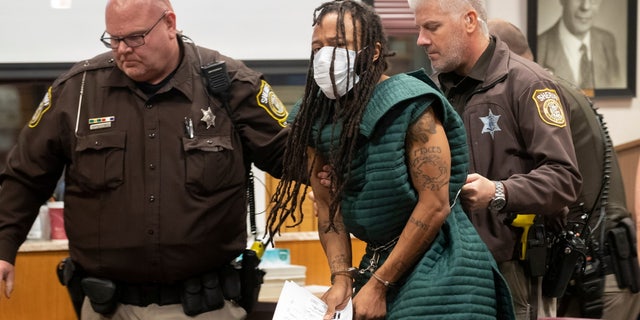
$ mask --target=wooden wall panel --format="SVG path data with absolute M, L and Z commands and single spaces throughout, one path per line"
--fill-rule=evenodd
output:
M 66 320 L 77 319 L 72 304 L 65 287 L 60 284 L 55 273 L 56 266 L 63 258 L 68 256 L 67 251 L 47 251 L 43 252 L 33 252 L 19 253 L 16 262 L 16 275 L 14 289 L 10 299 L 6 299 L 3 293 L 0 299 L 0 320 L 32 320 L 36 319 L 59 320 Z
M 636 170 L 640 160 L 640 140 L 636 140 L 615 147 L 624 183 L 626 200 L 628 209 L 633 212 L 635 201 L 640 201 L 635 199 L 636 174 Z M 635 213 L 637 218 L 640 214 L 640 213 Z

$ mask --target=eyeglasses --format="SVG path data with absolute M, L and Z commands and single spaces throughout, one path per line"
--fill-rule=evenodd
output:
M 108 48 L 113 49 L 117 49 L 122 40 L 128 47 L 133 48 L 141 46 L 145 44 L 145 38 L 164 18 L 169 11 L 165 10 L 160 18 L 146 31 L 140 34 L 134 34 L 123 37 L 116 37 L 110 36 L 105 30 L 100 39 L 103 44 Z

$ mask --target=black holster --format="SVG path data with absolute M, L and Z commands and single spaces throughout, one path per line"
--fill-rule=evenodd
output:
M 573 275 L 576 268 L 582 269 L 586 260 L 586 254 L 587 248 L 583 239 L 571 232 L 564 231 L 555 238 L 549 254 L 549 262 L 548 269 L 543 278 L 542 287 L 542 292 L 544 296 L 551 297 L 562 297 Z
M 241 271 L 240 273 L 242 294 L 239 303 L 249 314 L 252 310 L 257 302 L 261 286 L 262 285 L 265 272 L 258 268 L 260 261 L 255 251 L 248 249 L 246 249 L 243 254 Z
M 117 286 L 113 281 L 94 277 L 86 277 L 81 280 L 81 287 L 89 299 L 92 307 L 95 312 L 105 315 L 111 314 L 115 311 L 119 301 L 118 300 Z
M 530 228 L 527 238 L 527 251 L 526 258 L 523 262 L 525 269 L 531 277 L 537 277 L 542 276 L 545 274 L 547 266 L 547 236 L 544 224 L 538 221 L 535 222 Z
M 69 256 L 60 261 L 56 268 L 56 273 L 60 283 L 67 288 L 73 307 L 78 319 L 80 319 L 81 311 L 85 295 L 81 285 L 81 280 L 85 273 L 75 264 L 73 262 Z
M 588 318 L 600 319 L 603 313 L 604 303 L 603 299 L 605 280 L 605 265 L 600 252 L 600 243 L 591 236 L 587 238 L 586 245 L 587 250 L 583 267 L 576 265 L 573 276 L 562 299 L 558 304 L 558 316 L 566 315 L 567 309 L 574 301 L 579 307 L 581 317 Z
M 576 294 L 579 298 L 580 307 L 582 316 L 592 318 L 598 319 L 602 317 L 604 305 L 603 297 L 605 281 L 602 262 L 594 258 L 592 261 L 588 262 L 583 273 L 576 279 Z

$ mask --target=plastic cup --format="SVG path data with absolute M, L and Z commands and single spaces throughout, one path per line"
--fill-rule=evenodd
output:
M 64 201 L 53 201 L 47 203 L 49 214 L 51 230 L 51 239 L 67 239 L 64 224 Z

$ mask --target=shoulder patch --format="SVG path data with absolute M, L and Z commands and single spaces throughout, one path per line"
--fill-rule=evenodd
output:
M 533 93 L 532 98 L 536 104 L 538 113 L 542 121 L 549 125 L 560 127 L 566 127 L 566 118 L 564 112 L 564 108 L 555 89 L 546 88 L 541 90 L 537 90 Z
M 28 125 L 31 128 L 35 128 L 39 123 L 43 116 L 45 112 L 49 110 L 51 106 L 51 88 L 50 86 L 47 92 L 40 103 L 37 109 L 36 109 L 29 122 Z
M 270 85 L 264 80 L 261 80 L 261 86 L 259 91 L 256 97 L 257 103 L 259 106 L 266 110 L 269 115 L 280 123 L 281 126 L 285 127 L 285 122 L 288 116 L 287 109 L 272 89 Z

